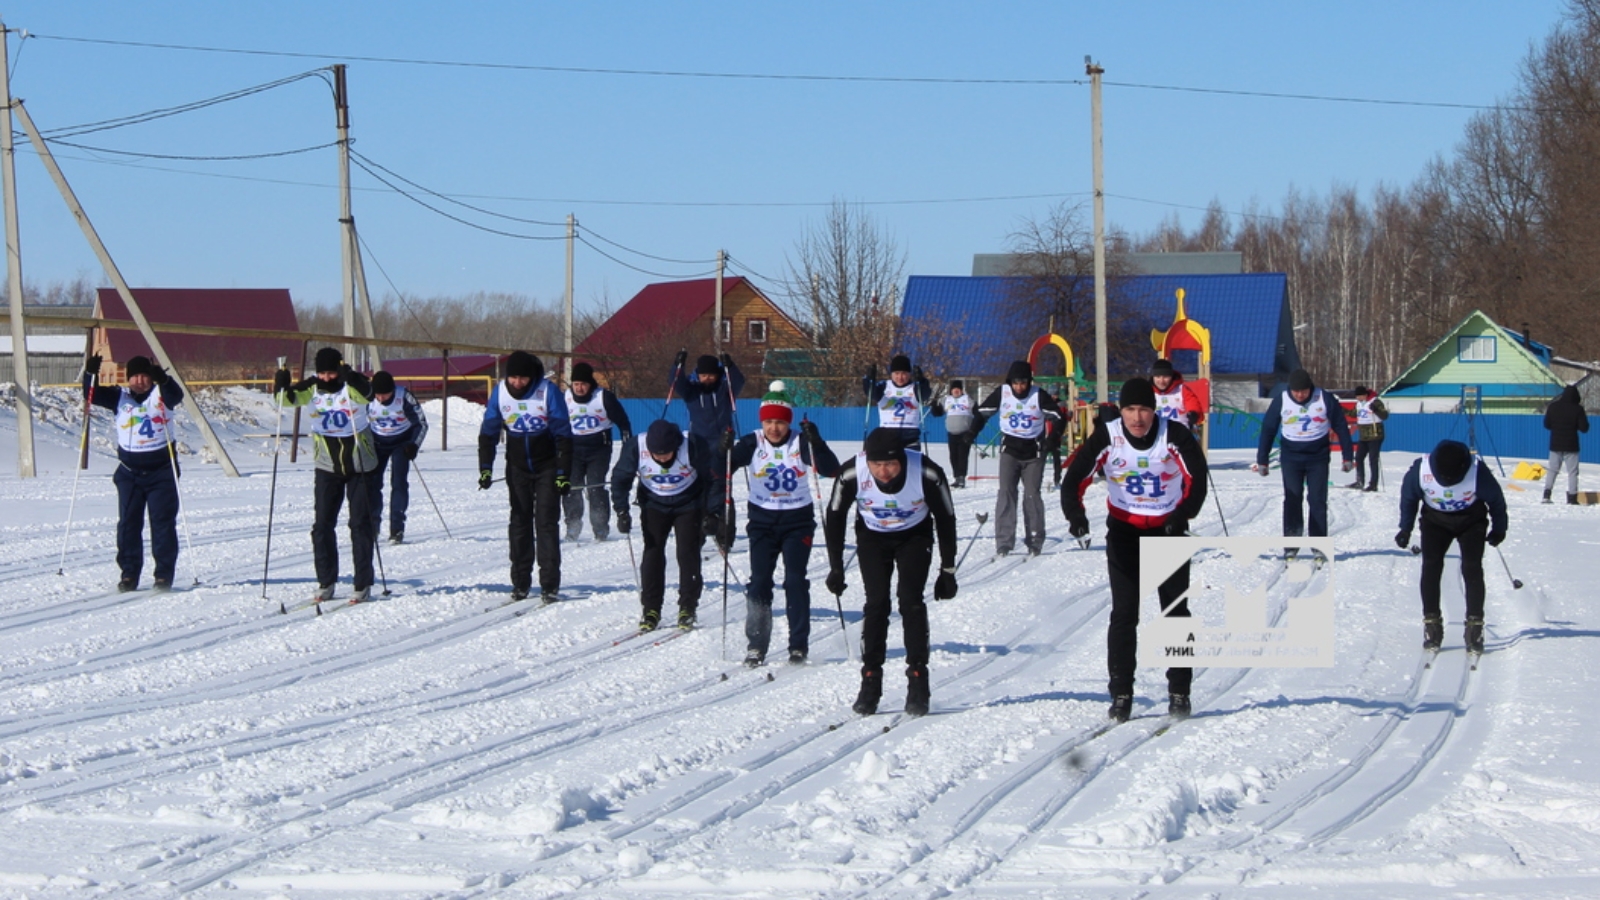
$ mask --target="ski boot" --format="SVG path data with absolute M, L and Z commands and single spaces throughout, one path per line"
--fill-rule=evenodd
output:
M 1578 494 L 1568 492 L 1567 495 L 1567 505 L 1579 505 L 1578 500 Z
M 172 583 L 171 579 L 156 578 L 153 582 L 152 589 L 153 593 L 169 593 L 172 589 Z
M 1464 635 L 1466 647 L 1468 653 L 1481 655 L 1484 651 L 1483 629 L 1484 623 L 1483 618 L 1469 617 L 1465 624 Z
M 1129 694 L 1114 695 L 1108 713 L 1109 718 L 1117 722 L 1127 722 L 1131 715 L 1133 697 Z
M 904 710 L 908 716 L 922 716 L 928 714 L 930 703 L 930 688 L 926 666 L 915 666 L 907 668 L 908 686 L 907 697 Z
M 1547 488 L 1543 492 L 1542 504 L 1552 504 L 1552 489 Z
M 1438 651 L 1442 645 L 1443 631 L 1442 617 L 1424 617 L 1424 637 L 1423 650 L 1428 651 Z
M 1186 719 L 1191 715 L 1192 709 L 1190 697 L 1187 693 L 1171 693 L 1169 697 L 1169 716 L 1174 719 Z
M 638 624 L 638 628 L 640 632 L 649 632 L 654 630 L 658 627 L 660 620 L 660 614 L 659 610 L 647 609 L 643 612 Z
M 852 710 L 858 715 L 867 716 L 875 714 L 882 694 L 882 670 L 863 667 L 861 686 L 857 697 L 852 706 Z
M 764 664 L 765 654 L 757 648 L 752 648 L 748 650 L 743 663 L 746 668 L 755 668 Z
M 790 665 L 803 665 L 807 662 L 808 654 L 806 650 L 796 649 L 789 650 L 789 661 Z
M 692 630 L 696 625 L 696 614 L 694 609 L 690 608 L 680 608 L 679 614 L 677 620 L 677 626 L 680 630 L 687 631 Z
M 335 584 L 320 585 L 314 596 L 314 600 L 319 603 L 330 601 L 333 597 L 335 590 Z
M 129 592 L 137 590 L 137 578 L 123 578 L 118 581 L 116 588 L 117 592 Z
M 558 592 L 551 590 L 541 591 L 541 604 L 547 605 L 559 602 L 559 596 Z
M 371 589 L 368 585 L 367 587 L 354 588 L 349 602 L 352 604 L 366 602 L 371 599 Z

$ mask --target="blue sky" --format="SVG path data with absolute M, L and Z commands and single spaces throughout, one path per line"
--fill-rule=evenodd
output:
M 512 238 L 462 226 L 398 195 L 358 168 L 352 179 L 371 292 L 427 295 L 509 290 L 555 301 L 564 288 L 563 218 L 574 213 L 592 242 L 634 269 L 580 245 L 576 255 L 576 303 L 620 305 L 648 282 L 707 274 L 719 248 L 763 286 L 783 274 L 796 242 L 836 198 L 864 205 L 908 254 L 907 274 L 968 274 L 972 253 L 1001 251 L 1020 223 L 1091 190 L 1089 89 L 1083 81 L 1085 54 L 1103 65 L 1107 211 L 1112 224 L 1141 233 L 1175 212 L 1191 226 L 1214 197 L 1230 210 L 1277 205 L 1291 185 L 1310 192 L 1410 183 L 1432 157 L 1451 152 L 1473 110 L 1414 104 L 1488 105 L 1509 95 L 1528 50 L 1559 21 L 1561 1 L 1348 3 L 584 2 L 147 2 L 12 0 L 1 9 L 6 25 L 37 36 L 9 41 L 13 91 L 44 131 L 187 104 L 347 61 L 355 152 L 421 186 L 527 224 L 428 201 L 481 225 L 534 238 Z M 330 88 L 310 78 L 199 111 L 66 139 L 98 150 L 56 146 L 63 170 L 133 286 L 290 288 L 299 301 L 335 302 L 340 279 L 335 150 L 252 160 L 144 159 L 107 155 L 106 149 L 182 157 L 256 155 L 329 144 L 335 137 Z M 17 152 L 24 276 L 33 283 L 104 276 L 27 141 Z M 1384 104 L 1283 99 L 1262 92 L 1405 102 Z M 639 71 L 833 78 L 680 77 Z

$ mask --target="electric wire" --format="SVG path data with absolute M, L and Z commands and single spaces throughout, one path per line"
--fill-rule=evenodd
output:
M 587 227 L 581 228 L 586 234 L 599 239 L 609 245 L 623 251 L 646 258 L 662 262 L 690 265 L 708 265 L 717 263 L 715 259 L 684 259 L 665 257 L 651 254 L 628 247 L 606 237 Z
M 397 302 L 424 333 L 429 341 L 436 341 L 437 339 L 429 328 L 416 314 L 414 310 L 406 301 L 405 297 L 380 261 L 376 257 L 358 229 L 355 232 L 358 243 L 394 293 Z
M 639 267 L 618 258 L 614 256 L 587 240 L 581 232 L 576 236 L 576 240 L 608 260 L 631 270 L 655 277 L 670 279 L 684 280 L 708 277 L 716 273 L 716 269 L 687 275 L 657 272 Z
M 41 132 L 42 136 L 55 139 L 77 137 L 86 134 L 144 123 L 202 109 L 251 96 L 291 84 L 309 78 L 320 78 L 327 82 L 326 69 L 305 72 L 266 83 L 244 88 L 201 100 L 100 121 L 45 130 Z
M 442 217 L 476 230 L 520 240 L 547 241 L 563 240 L 565 235 L 546 236 L 525 234 L 498 229 L 470 221 L 434 206 L 391 182 L 363 161 L 352 156 L 352 161 L 375 179 L 387 186 L 393 192 Z
M 350 153 L 352 158 L 358 158 L 362 162 L 378 169 L 415 188 L 441 200 L 487 215 L 524 224 L 540 225 L 552 227 L 564 227 L 565 223 L 517 217 L 474 206 L 420 184 L 382 165 L 351 148 Z M 507 198 L 487 198 L 491 199 L 509 199 Z
M 47 137 L 46 142 L 53 145 L 69 147 L 89 152 L 148 159 L 176 161 L 239 161 L 286 157 L 318 151 L 339 146 L 338 142 L 334 141 L 296 149 L 248 154 L 203 156 L 199 155 L 161 154 L 147 152 L 122 150 L 93 146 Z

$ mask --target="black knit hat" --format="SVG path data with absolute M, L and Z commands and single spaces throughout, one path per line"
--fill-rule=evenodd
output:
M 544 368 L 541 361 L 535 356 L 521 350 L 512 352 L 508 358 L 506 364 L 506 377 L 519 377 L 528 378 L 536 381 L 542 379 L 544 374 Z
M 596 383 L 592 366 L 586 362 L 578 362 L 573 367 L 570 382 L 583 382 L 592 385 Z
M 1289 380 L 1289 388 L 1293 391 L 1303 391 L 1312 389 L 1314 385 L 1311 375 L 1305 369 L 1296 369 L 1291 374 Z
M 150 359 L 144 356 L 135 356 L 128 360 L 125 367 L 126 377 L 131 378 L 138 375 L 143 375 L 148 377 L 153 375 L 153 365 Z
M 371 385 L 374 395 L 392 394 L 396 388 L 395 381 L 391 373 L 381 370 L 374 374 L 371 380 Z
M 697 375 L 702 374 L 718 375 L 721 371 L 721 365 L 717 357 L 712 355 L 703 355 L 697 358 L 695 371 Z
M 912 372 L 912 365 L 909 357 L 903 354 L 899 354 L 892 358 L 890 366 L 890 372 L 903 371 L 908 372 Z
M 319 373 L 324 372 L 338 372 L 343 364 L 342 355 L 339 350 L 333 347 L 324 347 L 317 352 L 315 358 L 315 371 Z
M 1448 439 L 1440 442 L 1429 455 L 1429 467 L 1437 482 L 1446 487 L 1458 484 L 1465 478 L 1471 467 L 1472 461 L 1471 451 L 1464 443 Z
M 905 461 L 905 445 L 899 429 L 894 429 L 879 427 L 870 432 L 864 444 L 867 461 Z
M 1158 358 L 1151 367 L 1151 376 L 1174 376 L 1176 372 L 1171 361 L 1165 358 Z
M 949 389 L 960 389 L 965 390 L 963 381 L 960 379 L 954 379 L 949 382 Z
M 646 448 L 650 453 L 664 455 L 677 452 L 683 441 L 683 434 L 678 426 L 668 420 L 655 420 L 649 427 L 646 434 Z
M 1006 381 L 1008 384 L 1019 381 L 1026 381 L 1031 382 L 1033 377 L 1031 365 L 1027 361 L 1021 360 L 1016 360 L 1011 363 L 1007 374 Z
M 1358 399 L 1365 399 L 1372 393 L 1366 386 L 1358 386 L 1354 389 L 1355 397 Z
M 1156 407 L 1155 391 L 1152 384 L 1148 380 L 1136 377 L 1124 383 L 1119 396 L 1119 405 L 1123 410 L 1133 406 L 1139 406 L 1152 409 Z

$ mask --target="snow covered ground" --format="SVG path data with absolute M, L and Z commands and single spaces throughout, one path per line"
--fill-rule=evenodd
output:
M 1395 489 L 1410 455 L 1385 454 L 1385 493 L 1332 492 L 1333 568 L 1272 588 L 1279 605 L 1334 578 L 1338 663 L 1331 669 L 1200 670 L 1195 681 L 1196 716 L 1163 732 L 1165 699 L 1159 670 L 1141 670 L 1135 720 L 1104 730 L 1106 591 L 1098 515 L 1092 551 L 1071 550 L 1053 494 L 1047 556 L 994 562 L 983 538 L 962 570 L 960 597 L 932 605 L 932 716 L 904 719 L 898 626 L 892 630 L 884 714 L 862 720 L 848 712 L 858 679 L 814 553 L 812 660 L 804 667 L 741 668 L 743 597 L 733 577 L 724 643 L 721 562 L 709 563 L 699 631 L 630 639 L 638 601 L 625 542 L 563 544 L 566 603 L 506 607 L 505 491 L 475 489 L 474 411 L 453 403 L 452 450 L 418 457 L 452 538 L 415 481 L 407 546 L 382 548 L 391 597 L 319 617 L 295 606 L 312 591 L 310 462 L 279 469 L 270 581 L 261 585 L 271 461 L 272 407 L 237 391 L 212 402 L 241 479 L 185 457 L 187 529 L 174 595 L 114 594 L 112 460 L 103 439 L 80 483 L 63 559 L 77 432 L 71 395 L 54 399 L 38 433 L 41 478 L 0 477 L 5 552 L 0 557 L 0 898 L 157 897 L 1146 897 L 1590 897 L 1600 895 L 1600 751 L 1587 716 L 1600 693 L 1600 616 L 1592 587 L 1600 510 L 1540 504 L 1534 487 L 1515 484 L 1505 558 L 1526 587 L 1518 592 L 1490 553 L 1487 656 L 1476 673 L 1463 664 L 1459 581 L 1446 572 L 1447 648 L 1433 669 L 1422 668 L 1417 559 L 1393 546 Z M 1279 482 L 1250 476 L 1238 451 L 1214 459 L 1216 486 L 1233 535 L 1278 532 Z M 992 479 L 957 493 L 963 543 L 995 501 Z M 853 572 L 843 607 L 851 635 L 859 635 L 860 581 Z M 15 417 L 0 411 L 0 458 L 15 459 Z M 1195 530 L 1221 533 L 1214 502 Z M 742 536 L 732 563 L 748 572 Z

